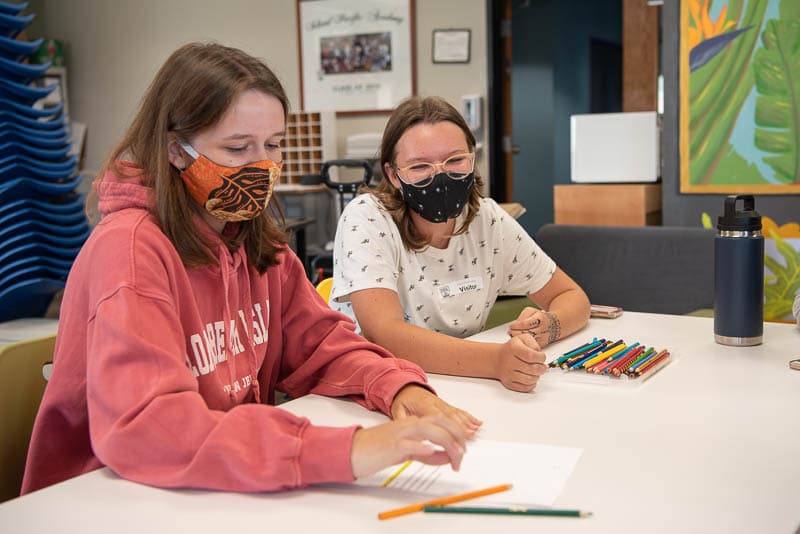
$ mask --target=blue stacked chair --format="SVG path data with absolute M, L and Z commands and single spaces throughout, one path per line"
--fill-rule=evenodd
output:
M 43 76 L 50 64 L 33 65 L 22 62 L 41 45 L 43 39 L 27 42 L 14 38 L 33 20 L 33 15 L 19 15 L 29 4 L 0 2 L 0 321 L 44 315 L 53 298 L 63 287 L 71 265 L 90 231 L 84 211 L 84 199 L 75 192 L 82 178 L 77 171 L 78 161 L 71 153 L 69 125 L 65 121 L 63 104 L 46 107 L 39 102 L 54 90 L 57 86 L 41 87 L 31 83 Z

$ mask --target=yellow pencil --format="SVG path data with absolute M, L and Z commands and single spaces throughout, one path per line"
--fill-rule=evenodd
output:
M 512 488 L 512 484 L 504 484 L 462 494 L 443 497 L 420 503 L 414 504 L 404 507 L 379 513 L 378 518 L 382 520 L 416 512 L 421 512 L 425 506 L 440 506 L 472 499 L 483 496 L 506 491 Z
M 592 358 L 580 366 L 584 368 L 588 368 L 597 363 L 627 348 L 626 344 L 623 343 L 606 351 Z
M 381 484 L 381 487 L 386 487 L 390 484 L 406 469 L 414 462 L 410 460 L 405 462 Z

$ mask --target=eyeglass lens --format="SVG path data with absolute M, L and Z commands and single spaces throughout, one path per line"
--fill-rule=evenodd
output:
M 440 164 L 436 165 L 432 163 L 421 162 L 399 169 L 401 178 L 409 184 L 420 186 L 426 185 L 431 182 L 436 173 L 437 166 L 452 179 L 462 179 L 469 175 L 473 170 L 474 154 L 470 153 L 465 153 L 452 156 Z

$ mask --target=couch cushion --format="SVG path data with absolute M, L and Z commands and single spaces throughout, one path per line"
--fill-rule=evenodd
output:
M 618 305 L 627 310 L 658 313 L 683 314 L 704 308 L 713 308 L 714 231 L 688 227 L 620 227 L 546 224 L 537 232 L 535 239 L 547 254 L 586 291 L 592 304 Z

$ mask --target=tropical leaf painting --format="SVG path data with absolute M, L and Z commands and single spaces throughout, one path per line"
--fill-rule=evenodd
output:
M 800 193 L 800 0 L 685 0 L 681 2 L 680 115 L 681 193 L 746 193 L 777 194 Z

